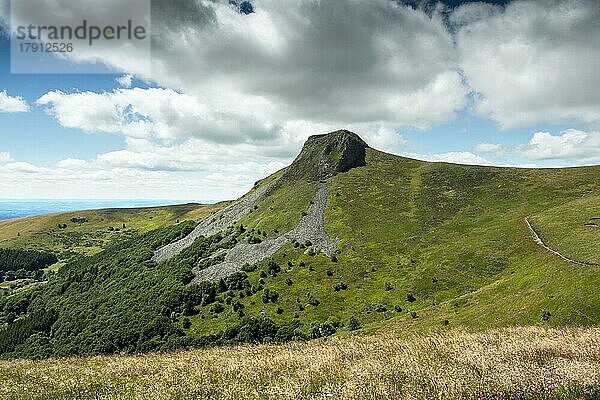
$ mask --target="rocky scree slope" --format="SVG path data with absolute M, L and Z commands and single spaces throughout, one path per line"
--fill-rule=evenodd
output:
M 158 249 L 155 253 L 153 259 L 158 262 L 171 258 L 192 244 L 198 237 L 216 234 L 237 223 L 244 216 L 251 212 L 256 202 L 264 196 L 268 196 L 279 188 L 283 183 L 303 180 L 310 181 L 319 181 L 318 187 L 310 206 L 303 213 L 301 220 L 293 230 L 276 237 L 270 237 L 258 243 L 252 243 L 247 239 L 240 240 L 231 249 L 223 249 L 219 254 L 221 262 L 213 263 L 206 268 L 195 268 L 193 284 L 203 281 L 216 281 L 241 270 L 245 264 L 252 265 L 273 255 L 288 242 L 295 241 L 302 243 L 310 243 L 306 252 L 321 252 L 330 257 L 337 249 L 337 239 L 331 240 L 324 229 L 324 211 L 329 189 L 328 180 L 339 173 L 346 172 L 353 168 L 365 165 L 366 150 L 369 146 L 357 135 L 345 129 L 322 135 L 316 135 L 309 137 L 300 153 L 291 165 L 287 167 L 281 177 L 257 187 L 236 202 L 203 221 L 189 235 L 178 241 Z M 203 259 L 198 264 L 205 266 L 207 260 Z

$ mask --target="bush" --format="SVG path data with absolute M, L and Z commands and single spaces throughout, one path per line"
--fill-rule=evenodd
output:
M 248 243 L 253 244 L 258 244 L 262 242 L 262 239 L 259 237 L 254 235 L 249 238 Z
M 285 283 L 287 286 L 291 286 L 293 283 L 293 281 L 289 278 L 288 277 L 285 281 Z
M 306 294 L 306 296 L 308 304 L 312 305 L 313 306 L 318 306 L 320 303 L 318 299 L 316 299 L 310 292 Z
M 385 282 L 384 286 L 384 290 L 387 291 L 391 291 L 393 288 L 392 284 L 388 282 Z
M 258 267 L 258 264 L 256 264 L 250 265 L 249 263 L 245 263 L 242 267 L 242 271 L 247 272 L 251 272 L 255 271 Z
M 343 290 L 347 290 L 348 289 L 348 285 L 346 283 L 342 282 L 341 283 L 337 283 L 332 286 L 333 288 L 336 292 Z
M 540 316 L 541 321 L 548 321 L 551 317 L 551 313 L 547 310 L 545 309 L 541 311 Z
M 277 302 L 279 298 L 279 294 L 277 291 L 268 289 L 268 288 L 263 289 L 262 302 L 266 304 L 270 302 L 275 303 Z
M 270 260 L 267 265 L 267 271 L 271 276 L 275 277 L 281 270 L 281 268 L 278 263 L 273 260 Z
M 357 317 L 353 315 L 353 316 L 350 317 L 348 321 L 348 329 L 352 331 L 354 331 L 360 329 L 360 325 L 359 321 Z
M 221 303 L 217 302 L 218 303 L 214 303 L 210 308 L 210 312 L 217 314 L 218 314 L 224 311 L 224 307 Z
M 410 314 L 411 318 L 416 319 L 418 318 L 418 314 L 414 311 L 411 311 Z
M 395 312 L 399 312 L 398 313 L 402 312 L 403 309 L 402 308 L 400 305 L 395 305 L 394 308 Z
M 408 293 L 406 297 L 406 301 L 411 302 L 411 303 L 415 301 L 416 301 L 416 299 L 412 293 Z

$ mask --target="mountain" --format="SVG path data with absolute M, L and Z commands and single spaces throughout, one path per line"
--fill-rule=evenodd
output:
M 600 244 L 600 167 L 552 169 L 528 169 L 472 166 L 418 161 L 377 151 L 353 133 L 345 130 L 310 137 L 292 165 L 256 183 L 251 192 L 200 220 L 170 224 L 146 233 L 140 231 L 110 241 L 101 252 L 88 257 L 74 257 L 44 284 L 0 298 L 0 319 L 7 325 L 0 333 L 0 352 L 12 356 L 36 356 L 137 351 L 252 341 L 280 341 L 313 338 L 353 329 L 417 331 L 434 326 L 444 330 L 458 326 L 481 328 L 542 323 L 553 326 L 599 324 Z

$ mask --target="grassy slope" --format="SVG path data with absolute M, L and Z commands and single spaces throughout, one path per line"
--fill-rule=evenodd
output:
M 104 209 L 57 213 L 0 221 L 0 248 L 21 248 L 47 250 L 56 253 L 64 258 L 68 257 L 68 252 L 73 252 L 91 255 L 98 252 L 112 239 L 132 231 L 145 232 L 165 225 L 174 224 L 178 220 L 198 220 L 223 207 L 225 202 L 213 205 L 188 204 L 160 207 L 121 209 Z M 77 217 L 88 218 L 88 222 L 80 224 L 71 222 L 71 218 Z M 58 224 L 67 224 L 67 229 L 59 229 Z M 107 230 L 111 226 L 120 230 L 111 232 Z M 126 229 L 122 228 L 125 223 Z
M 398 327 L 427 327 L 448 319 L 451 326 L 458 324 L 481 328 L 506 325 L 536 323 L 545 308 L 551 312 L 550 324 L 596 324 L 600 322 L 599 295 L 594 289 L 600 284 L 600 269 L 575 267 L 551 255 L 533 243 L 524 222 L 525 217 L 576 199 L 600 187 L 599 167 L 536 170 L 464 166 L 416 161 L 368 150 L 368 165 L 337 176 L 332 183 L 326 211 L 326 228 L 330 235 L 341 239 L 337 263 L 322 255 L 310 256 L 288 244 L 273 257 L 285 269 L 276 277 L 263 278 L 266 286 L 281 293 L 278 303 L 263 304 L 259 295 L 241 299 L 247 315 L 255 315 L 263 309 L 279 323 L 298 319 L 306 328 L 312 322 L 334 316 L 344 321 L 356 314 L 363 324 L 374 323 L 378 326 L 387 326 L 383 322 L 393 317 Z M 245 223 L 272 231 L 280 226 L 284 214 L 278 212 L 287 206 L 284 200 L 305 202 L 314 192 L 313 188 L 297 185 L 288 189 L 285 196 L 271 198 L 269 224 L 258 212 L 248 217 Z M 193 317 L 192 332 L 214 332 L 239 319 L 230 309 L 218 315 L 211 315 L 207 307 L 199 307 L 200 315 Z M 310 291 L 321 303 L 316 307 L 307 305 L 306 295 Z M 252 284 L 257 284 L 264 266 L 249 274 Z M 335 292 L 331 286 L 342 281 L 348 284 L 349 290 Z M 407 293 L 413 293 L 417 301 L 406 302 Z M 421 317 L 413 321 L 409 311 L 415 311 Z M 289 278 L 294 282 L 290 287 L 284 282 Z
M 567 203 L 546 210 L 533 216 L 530 220 L 540 237 L 548 246 L 577 261 L 600 264 L 600 196 L 596 190 L 596 194 L 589 194 Z
M 447 333 L 401 339 L 389 334 L 274 345 L 252 345 L 225 347 L 147 355 L 85 357 L 32 361 L 26 360 L 0 361 L 0 391 L 6 398 L 21 399 L 75 398 L 80 399 L 294 399 L 471 399 L 483 398 L 556 399 L 596 399 L 600 394 L 600 350 L 598 343 L 600 332 L 598 328 L 547 329 L 536 327 L 526 327 L 472 333 L 456 330 Z
M 600 323 L 599 295 L 594 289 L 600 285 L 600 269 L 576 267 L 559 259 L 533 243 L 524 223 L 524 217 L 543 215 L 571 201 L 588 208 L 589 194 L 600 187 L 599 167 L 537 170 L 465 166 L 417 161 L 368 150 L 367 166 L 354 169 L 333 179 L 326 209 L 325 224 L 330 236 L 341 238 L 337 263 L 322 255 L 311 256 L 288 244 L 273 257 L 284 269 L 278 276 L 263 278 L 265 287 L 280 292 L 278 303 L 263 304 L 260 293 L 240 299 L 246 316 L 255 316 L 263 310 L 279 324 L 298 320 L 306 332 L 312 322 L 335 317 L 345 322 L 355 314 L 368 329 L 396 327 L 399 331 L 438 326 L 447 319 L 450 327 L 460 325 L 481 328 L 539 322 L 541 310 L 550 310 L 549 325 L 575 324 L 589 325 Z M 57 214 L 0 222 L 0 245 L 58 250 L 73 249 L 88 253 L 97 252 L 110 238 L 124 233 L 108 233 L 107 228 L 125 223 L 128 229 L 144 231 L 182 219 L 200 219 L 223 205 L 207 206 L 183 205 L 179 206 L 133 210 L 102 210 Z M 316 183 L 286 182 L 268 197 L 259 201 L 255 210 L 241 221 L 246 227 L 259 229 L 270 236 L 287 232 L 296 225 L 315 192 Z M 192 326 L 187 332 L 196 335 L 214 333 L 240 321 L 229 305 L 221 314 L 212 314 L 209 306 L 197 307 L 199 314 L 191 317 Z M 257 285 L 266 261 L 254 272 L 249 273 L 250 283 Z M 89 222 L 78 226 L 68 221 L 75 216 L 87 217 Z M 307 293 L 311 293 L 321 303 L 317 306 L 307 305 Z M 348 290 L 334 291 L 332 285 L 346 282 Z M 407 293 L 413 293 L 417 301 L 406 302 Z M 265 184 L 280 175 L 281 171 L 260 183 Z M 58 229 L 59 222 L 69 224 L 64 231 Z M 410 311 L 416 312 L 419 318 L 412 318 Z

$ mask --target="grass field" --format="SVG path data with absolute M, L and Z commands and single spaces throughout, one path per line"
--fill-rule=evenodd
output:
M 166 225 L 174 224 L 178 221 L 193 220 L 200 220 L 228 204 L 226 202 L 212 205 L 186 204 L 170 206 L 158 207 L 123 209 L 105 209 L 55 213 L 0 221 L 0 248 L 20 248 L 50 251 L 56 253 L 59 258 L 68 259 L 72 253 L 91 255 L 101 251 L 109 241 L 134 232 L 145 232 Z M 88 221 L 82 223 L 70 221 L 74 218 L 84 218 Z
M 568 324 L 592 325 L 600 323 L 599 295 L 596 288 L 600 286 L 600 268 L 576 268 L 535 244 L 524 221 L 525 217 L 561 208 L 565 204 L 578 203 L 580 209 L 592 207 L 576 219 L 579 231 L 568 224 L 556 223 L 553 227 L 556 237 L 573 237 L 579 244 L 579 252 L 586 251 L 589 257 L 600 257 L 599 241 L 589 236 L 600 231 L 583 226 L 594 214 L 593 194 L 600 188 L 600 169 L 596 167 L 563 169 L 525 169 L 480 167 L 424 162 L 399 157 L 368 149 L 367 165 L 336 176 L 332 181 L 325 214 L 325 226 L 329 235 L 340 239 L 336 262 L 320 254 L 314 256 L 288 244 L 272 257 L 284 270 L 276 276 L 265 275 L 266 261 L 249 274 L 250 283 L 279 292 L 277 303 L 263 303 L 258 296 L 239 298 L 246 315 L 256 315 L 262 311 L 279 323 L 297 320 L 306 328 L 314 321 L 324 321 L 333 316 L 345 324 L 352 315 L 357 316 L 363 325 L 399 324 L 406 329 L 439 325 L 448 320 L 448 327 L 467 326 L 478 329 L 539 322 L 542 312 L 550 316 L 547 323 L 556 326 Z M 315 185 L 297 184 L 284 187 L 258 204 L 258 209 L 244 218 L 243 223 L 272 235 L 274 231 L 284 232 L 296 223 L 308 203 L 315 190 Z M 238 315 L 229 309 L 217 314 L 210 312 L 210 306 L 197 307 L 198 314 L 191 317 L 191 334 L 214 333 L 238 321 Z M 319 300 L 319 306 L 306 305 L 307 292 Z M 347 290 L 334 291 L 334 285 L 347 284 Z M 414 294 L 415 301 L 406 301 L 409 294 Z
M 0 392 L 5 399 L 228 399 L 234 400 L 257 399 L 537 399 L 597 399 L 600 395 L 600 328 L 573 328 L 551 329 L 533 326 L 489 330 L 477 333 L 460 330 L 416 336 L 382 333 L 371 336 L 355 336 L 280 345 L 250 345 L 132 356 L 105 356 L 28 361 L 24 360 L 0 361 Z
M 589 194 L 567 203 L 546 210 L 533 216 L 531 222 L 541 239 L 550 247 L 564 255 L 575 260 L 589 263 L 600 264 L 600 194 Z

